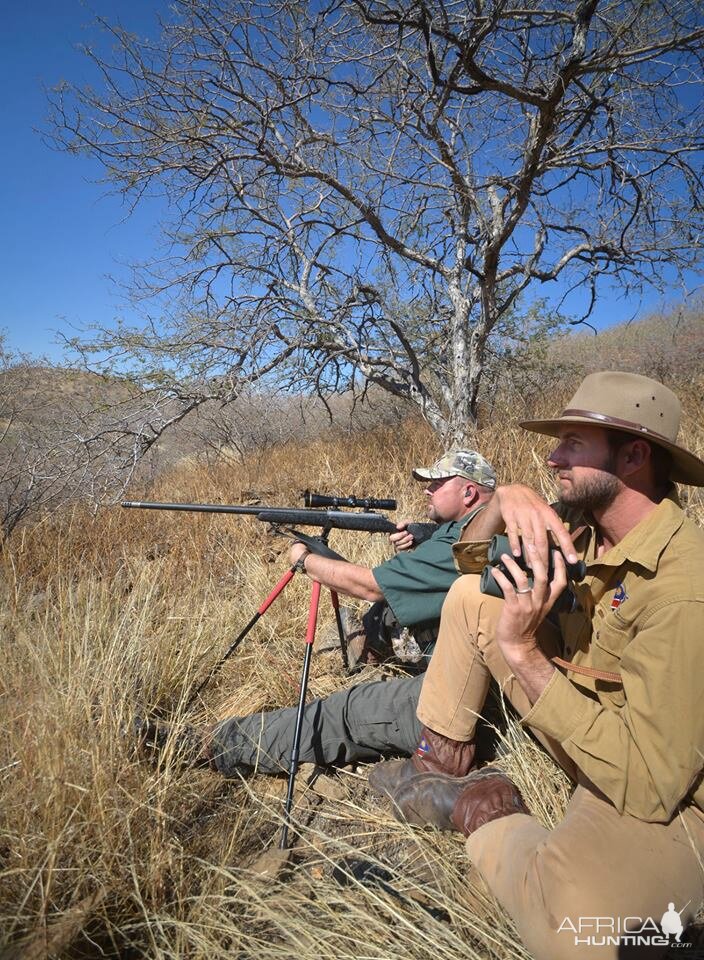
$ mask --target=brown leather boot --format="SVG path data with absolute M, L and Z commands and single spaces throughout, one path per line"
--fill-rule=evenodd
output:
M 508 777 L 497 768 L 489 766 L 473 772 L 467 776 L 454 778 L 436 774 L 419 775 L 402 784 L 393 797 L 395 819 L 418 825 L 431 825 L 441 830 L 458 831 L 467 836 L 484 824 L 496 819 L 516 813 L 529 813 L 518 789 Z
M 139 715 L 135 715 L 132 722 L 132 728 L 138 750 L 143 755 L 154 758 L 170 749 L 180 765 L 198 767 L 208 767 L 213 770 L 217 770 L 213 756 L 212 727 L 198 728 L 188 724 L 174 725 Z
M 376 764 L 369 773 L 368 781 L 374 793 L 393 797 L 400 786 L 411 778 L 423 773 L 442 773 L 452 777 L 463 777 L 471 771 L 475 755 L 475 741 L 454 741 L 428 728 L 422 727 L 421 738 L 414 754 L 409 759 L 385 761 Z

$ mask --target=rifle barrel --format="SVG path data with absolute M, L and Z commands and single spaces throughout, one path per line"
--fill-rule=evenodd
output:
M 141 502 L 136 501 L 123 501 L 121 506 L 125 508 L 155 509 L 164 510 L 224 513 L 256 516 L 263 509 L 268 508 L 260 506 L 247 506 L 212 504 L 192 503 Z

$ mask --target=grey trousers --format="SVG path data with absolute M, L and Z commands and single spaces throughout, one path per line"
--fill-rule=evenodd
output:
M 314 700 L 305 706 L 298 762 L 325 765 L 343 765 L 357 761 L 375 761 L 387 755 L 411 755 L 420 739 L 421 725 L 416 716 L 416 707 L 423 678 L 422 674 L 411 678 L 365 683 Z M 238 770 L 248 769 L 263 773 L 288 772 L 294 735 L 297 706 L 237 718 L 230 718 L 218 724 L 213 733 L 214 760 L 219 772 L 226 776 L 234 776 Z

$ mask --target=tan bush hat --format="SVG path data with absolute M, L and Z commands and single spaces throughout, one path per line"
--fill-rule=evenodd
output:
M 446 453 L 430 467 L 419 467 L 412 470 L 413 479 L 425 481 L 460 476 L 492 489 L 496 487 L 497 479 L 494 469 L 480 453 L 472 450 L 454 450 Z
M 524 421 L 519 424 L 529 431 L 557 437 L 566 423 L 598 425 L 608 429 L 644 437 L 670 452 L 672 459 L 670 480 L 704 487 L 704 461 L 677 444 L 681 407 L 677 396 L 661 383 L 641 375 L 616 371 L 607 371 L 587 375 L 559 418 L 543 420 Z

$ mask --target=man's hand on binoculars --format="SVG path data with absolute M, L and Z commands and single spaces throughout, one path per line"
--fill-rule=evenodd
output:
M 503 554 L 501 559 L 514 583 L 498 567 L 494 568 L 494 576 L 504 595 L 504 603 L 496 630 L 496 640 L 508 664 L 532 703 L 537 700 L 552 676 L 554 667 L 539 647 L 537 637 L 541 626 L 552 607 L 567 585 L 567 573 L 564 559 L 560 551 L 553 551 L 553 579 L 548 581 L 548 566 L 543 560 L 536 544 L 528 543 L 525 547 L 532 574 L 531 579 L 510 554 Z
M 525 545 L 534 544 L 538 555 L 546 569 L 548 564 L 549 534 L 553 537 L 569 562 L 574 564 L 578 559 L 569 533 L 557 513 L 531 488 L 518 484 L 498 487 L 495 497 L 505 524 L 505 528 L 514 556 L 519 556 L 521 552 L 521 539 Z
M 532 703 L 536 701 L 552 675 L 554 667 L 540 649 L 537 638 L 540 627 L 555 602 L 567 585 L 567 573 L 564 558 L 558 550 L 553 551 L 554 572 L 552 580 L 548 580 L 547 567 L 540 557 L 535 544 L 527 544 L 526 549 L 533 576 L 531 581 L 526 573 L 510 555 L 504 554 L 500 558 L 513 579 L 514 584 L 498 567 L 494 568 L 494 576 L 504 595 L 504 603 L 496 630 L 496 640 L 506 660 Z

